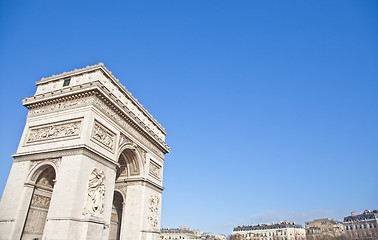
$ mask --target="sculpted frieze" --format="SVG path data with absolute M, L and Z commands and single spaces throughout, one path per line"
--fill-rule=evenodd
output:
M 147 147 L 154 153 L 160 157 L 164 159 L 164 153 L 142 134 L 123 117 L 100 98 L 99 95 L 96 95 L 92 92 L 88 92 L 88 93 L 71 97 L 67 97 L 53 101 L 47 102 L 43 104 L 39 105 L 34 105 L 30 107 L 29 114 L 31 116 L 54 112 L 67 109 L 71 109 L 83 106 L 94 105 L 105 114 L 113 120 L 117 122 L 124 129 Z M 130 110 L 130 114 L 134 115 L 133 114 Z
M 31 205 L 37 207 L 48 209 L 49 207 L 51 198 L 49 197 L 39 195 L 35 194 L 34 193 L 32 200 Z
M 70 98 L 64 98 L 59 101 L 54 102 L 44 105 L 33 107 L 29 110 L 29 115 L 31 116 L 38 115 L 51 112 L 68 109 L 75 108 L 82 106 L 90 105 L 94 98 L 94 96 L 86 95 L 84 96 L 78 96 Z
M 79 136 L 81 124 L 81 120 L 78 120 L 69 122 L 61 123 L 56 123 L 43 126 L 35 127 L 30 128 L 28 136 L 26 142 L 26 144 L 43 141 L 51 140 L 59 138 L 71 137 L 75 136 Z
M 120 126 L 133 136 L 140 141 L 161 158 L 164 158 L 164 154 L 153 144 L 145 137 L 125 120 L 125 118 L 123 118 L 116 112 L 111 108 L 102 100 L 100 98 L 96 98 L 93 103 L 94 105 L 109 117 L 113 120 L 117 122 Z
M 94 124 L 92 134 L 92 139 L 104 146 L 113 152 L 114 150 L 115 134 L 104 126 L 99 123 L 95 121 Z

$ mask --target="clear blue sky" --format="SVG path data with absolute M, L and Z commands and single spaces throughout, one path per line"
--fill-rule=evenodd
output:
M 0 193 L 4 188 L 12 162 L 11 154 L 15 153 L 24 127 L 27 109 L 22 106 L 21 99 L 33 95 L 36 89 L 34 82 L 44 77 L 102 62 L 153 115 L 168 130 L 167 143 L 173 148 L 165 160 L 162 223 L 163 227 L 188 226 L 202 230 L 228 234 L 238 224 L 283 220 L 295 221 L 303 224 L 307 220 L 324 217 L 341 219 L 353 210 L 378 209 L 378 1 L 214 1 L 174 0 L 168 1 L 72 1 L 0 1 L 0 95 L 1 109 Z

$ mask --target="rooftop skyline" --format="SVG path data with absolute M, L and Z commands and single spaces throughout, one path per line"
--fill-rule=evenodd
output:
M 20 99 L 34 95 L 36 89 L 35 82 L 43 78 L 102 62 L 167 131 L 166 142 L 173 149 L 166 156 L 164 167 L 162 210 L 162 227 L 188 226 L 206 232 L 229 234 L 236 225 L 263 222 L 294 221 L 299 224 L 318 218 L 334 218 L 340 221 L 352 211 L 359 213 L 366 209 L 377 209 L 378 195 L 378 177 L 374 170 L 378 168 L 378 81 L 378 38 L 377 27 L 378 3 L 374 1 L 270 1 L 170 1 L 116 2 L 112 3 L 94 2 L 89 3 L 72 1 L 56 2 L 0 1 L 0 48 L 1 110 L 0 192 L 3 192 L 12 162 L 11 154 L 15 153 L 24 127 L 27 111 Z

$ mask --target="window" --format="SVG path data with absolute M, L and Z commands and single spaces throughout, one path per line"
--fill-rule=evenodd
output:
M 70 77 L 69 79 L 65 79 L 63 83 L 63 87 L 68 86 L 70 83 Z

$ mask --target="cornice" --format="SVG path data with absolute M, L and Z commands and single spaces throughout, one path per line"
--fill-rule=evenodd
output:
M 81 154 L 89 157 L 103 164 L 115 169 L 115 167 L 119 165 L 117 162 L 88 146 L 84 145 L 78 145 L 76 146 L 63 148 L 51 149 L 42 151 L 38 151 L 26 152 L 12 154 L 13 159 L 14 157 L 14 162 L 29 161 L 33 161 L 43 159 L 60 158 L 64 156 L 80 155 Z
M 133 127 L 146 137 L 156 143 L 155 145 L 159 147 L 167 153 L 170 151 L 170 147 L 155 133 L 142 121 L 124 104 L 108 89 L 99 81 L 92 81 L 94 82 L 87 83 L 80 85 L 74 86 L 70 88 L 57 90 L 42 94 L 37 95 L 23 99 L 23 105 L 31 110 L 39 107 L 57 103 L 71 100 L 92 95 L 97 95 L 99 98 L 124 119 L 130 123 Z
M 154 182 L 147 178 L 143 177 L 130 177 L 120 181 L 116 181 L 116 185 L 118 183 L 125 183 L 128 185 L 137 185 L 141 183 L 146 186 L 148 186 L 154 189 L 155 189 L 159 190 L 160 194 L 165 188 L 164 187 Z
M 46 83 L 59 80 L 59 79 L 66 78 L 77 75 L 95 71 L 97 70 L 101 70 L 107 78 L 111 79 L 122 92 L 138 107 L 138 109 L 144 113 L 159 129 L 161 131 L 166 135 L 167 135 L 166 131 L 165 130 L 149 112 L 143 106 L 120 82 L 104 65 L 104 64 L 100 62 L 100 63 L 95 65 L 84 67 L 86 68 L 76 69 L 74 70 L 69 72 L 65 72 L 61 74 L 51 76 L 46 78 L 42 78 L 40 81 L 36 82 L 36 86 Z

